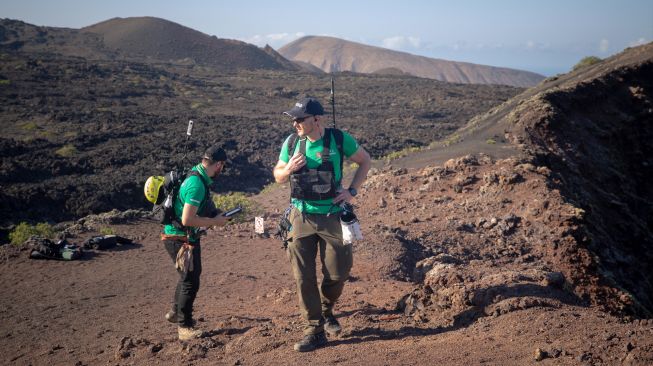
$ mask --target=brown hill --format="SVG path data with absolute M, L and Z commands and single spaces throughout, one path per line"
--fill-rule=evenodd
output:
M 200 65 L 212 67 L 216 72 L 229 72 L 237 70 L 286 70 L 295 71 L 301 68 L 277 54 L 240 41 L 217 38 L 166 20 L 151 17 L 139 18 L 115 18 L 81 29 L 41 27 L 15 20 L 5 19 L 0 20 L 0 49 L 16 52 L 55 54 L 68 56 L 81 57 L 92 60 L 120 60 L 140 62 L 169 63 L 184 65 Z
M 286 59 L 270 46 L 266 44 L 262 50 L 270 56 L 287 70 L 294 70 L 298 71 L 304 69 L 299 65 Z
M 387 73 L 390 69 L 394 75 L 399 71 L 408 74 L 421 77 L 456 83 L 491 84 L 498 84 L 522 87 L 532 87 L 545 78 L 538 74 L 525 71 L 429 58 L 362 44 L 331 37 L 315 36 L 306 36 L 290 43 L 280 48 L 279 53 L 290 60 L 306 62 L 314 65 L 326 72 L 339 71 L 350 71 L 362 73 Z
M 253 45 L 235 40 L 221 39 L 163 19 L 151 17 L 134 17 L 132 18 L 115 18 L 83 28 L 82 31 L 97 34 L 101 36 L 107 48 L 141 58 L 175 62 L 187 62 L 218 67 L 222 70 L 247 69 L 261 69 L 282 70 L 290 67 L 289 63 L 280 60 Z
M 92 59 L 112 59 L 121 56 L 114 51 L 106 48 L 101 37 L 94 34 L 89 34 L 76 29 L 37 26 L 17 20 L 7 19 L 0 19 L 0 49 L 9 52 L 42 53 L 81 57 Z

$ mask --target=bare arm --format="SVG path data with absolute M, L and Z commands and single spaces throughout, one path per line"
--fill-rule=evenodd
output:
M 347 188 L 352 187 L 358 191 L 366 179 L 367 174 L 371 167 L 371 159 L 369 155 L 365 149 L 361 146 L 349 159 L 359 165 L 355 173 L 351 183 Z M 338 203 L 342 201 L 350 202 L 353 197 L 351 195 L 347 189 L 343 189 L 334 199 L 334 203 Z
M 181 220 L 182 225 L 189 227 L 203 227 L 220 226 L 224 226 L 230 219 L 219 214 L 216 218 L 202 217 L 197 215 L 198 207 L 188 204 L 184 204 Z
M 306 163 L 306 159 L 304 155 L 300 154 L 296 154 L 286 163 L 281 160 L 278 161 L 273 171 L 273 174 L 277 183 L 282 183 L 287 182 L 290 175 L 297 170 L 303 167 Z
M 358 191 L 364 182 L 371 167 L 371 159 L 367 151 L 363 147 L 359 147 L 356 153 L 348 159 L 358 164 L 359 166 L 356 171 L 351 183 L 350 187 L 357 189 Z

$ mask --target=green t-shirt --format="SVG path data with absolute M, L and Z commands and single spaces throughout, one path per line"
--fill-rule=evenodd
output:
M 185 179 L 180 187 L 180 190 L 174 203 L 175 216 L 181 221 L 184 204 L 188 204 L 198 207 L 198 212 L 202 212 L 206 204 L 205 196 L 207 192 L 205 185 L 208 186 L 212 183 L 212 179 L 208 176 L 202 164 L 199 164 L 191 169 L 200 173 L 200 176 L 190 175 Z M 164 233 L 168 235 L 187 235 L 184 231 L 176 228 L 175 225 L 164 225 Z M 191 228 L 190 242 L 196 242 L 200 239 L 197 234 L 199 228 Z
M 326 214 L 330 212 L 338 212 L 342 209 L 338 206 L 332 206 L 333 199 L 320 200 L 316 201 L 306 200 L 299 200 L 292 198 L 292 204 L 301 211 L 312 214 Z M 306 164 L 309 169 L 314 169 L 320 166 L 322 162 L 321 156 L 323 149 L 323 139 L 312 142 L 306 138 Z M 330 159 L 334 166 L 336 183 L 342 180 L 342 170 L 340 166 L 340 154 L 337 148 L 335 137 L 332 133 L 329 150 L 331 155 Z M 350 157 L 356 153 L 359 147 L 358 143 L 351 135 L 343 131 L 343 151 L 346 158 Z M 288 144 L 290 139 L 290 135 L 284 142 L 278 159 L 286 163 L 291 159 L 288 153 Z M 296 139 L 295 149 L 291 156 L 300 150 L 300 140 Z

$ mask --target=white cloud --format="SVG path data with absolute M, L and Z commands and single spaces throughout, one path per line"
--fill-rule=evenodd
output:
M 464 41 L 456 41 L 451 47 L 456 51 L 467 48 L 467 43 Z
M 638 39 L 638 40 L 630 42 L 629 45 L 631 47 L 639 46 L 647 43 L 647 39 L 642 37 Z
M 419 38 L 415 37 L 397 36 L 386 38 L 382 40 L 382 46 L 385 48 L 397 50 L 410 49 L 408 48 L 418 49 L 420 48 L 421 42 Z
M 240 38 L 239 40 L 262 47 L 267 44 L 276 49 L 306 35 L 302 32 L 297 32 L 295 33 L 275 33 L 264 35 L 255 35 L 251 37 L 247 38 Z
M 550 48 L 551 44 L 547 42 L 545 43 L 535 41 L 531 40 L 527 40 L 525 44 L 525 48 L 528 50 L 545 50 Z
M 607 52 L 609 48 L 609 41 L 606 39 L 601 39 L 599 43 L 599 51 L 603 53 Z

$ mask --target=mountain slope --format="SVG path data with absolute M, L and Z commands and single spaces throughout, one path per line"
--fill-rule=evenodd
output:
M 166 20 L 152 17 L 115 18 L 81 29 L 75 29 L 37 26 L 16 20 L 6 19 L 0 20 L 0 49 L 9 52 L 20 52 L 50 54 L 79 57 L 91 60 L 118 60 L 140 62 L 161 62 L 185 65 L 194 64 L 212 67 L 217 72 L 241 70 L 286 70 L 295 71 L 301 68 L 277 54 L 240 41 L 217 38 Z
M 260 69 L 283 70 L 289 67 L 287 63 L 282 63 L 269 54 L 255 46 L 244 42 L 218 38 L 166 20 L 152 17 L 135 17 L 131 18 L 115 18 L 83 28 L 84 32 L 97 34 L 102 36 L 105 46 L 111 49 L 124 52 L 131 55 L 166 61 L 176 61 L 183 60 L 205 65 L 217 66 L 224 70 L 243 69 Z
M 523 87 L 531 87 L 541 81 L 544 77 L 535 73 L 525 71 L 429 58 L 343 40 L 337 38 L 317 36 L 306 36 L 290 43 L 280 48 L 279 53 L 290 60 L 306 62 L 314 65 L 326 72 L 337 71 L 350 71 L 364 73 L 383 73 L 390 69 L 395 73 L 400 72 L 426 78 L 458 83 L 491 84 L 499 84 Z
M 45 53 L 88 58 L 93 59 L 112 59 L 118 56 L 115 51 L 106 48 L 100 36 L 86 33 L 76 29 L 37 26 L 17 20 L 7 19 L 0 19 L 0 50 L 8 52 Z
M 576 266 L 575 270 L 567 273 L 577 294 L 594 303 L 602 304 L 612 311 L 628 310 L 649 317 L 653 312 L 653 275 L 649 269 L 653 264 L 653 190 L 650 179 L 653 174 L 653 128 L 653 42 L 639 47 L 628 49 L 599 63 L 543 82 L 484 114 L 473 118 L 468 125 L 458 131 L 442 147 L 422 152 L 395 163 L 412 165 L 423 164 L 452 151 L 472 153 L 494 149 L 507 149 L 517 154 L 535 170 L 545 172 L 552 195 L 561 194 L 563 200 L 575 208 L 568 214 L 570 222 L 577 226 L 555 241 L 554 248 L 566 247 L 567 253 L 588 252 L 584 260 L 575 263 L 570 255 L 549 258 L 555 266 Z M 535 198 L 531 201 L 550 203 L 550 197 Z M 538 207 L 528 214 L 537 214 Z M 491 138 L 496 144 L 487 143 Z

